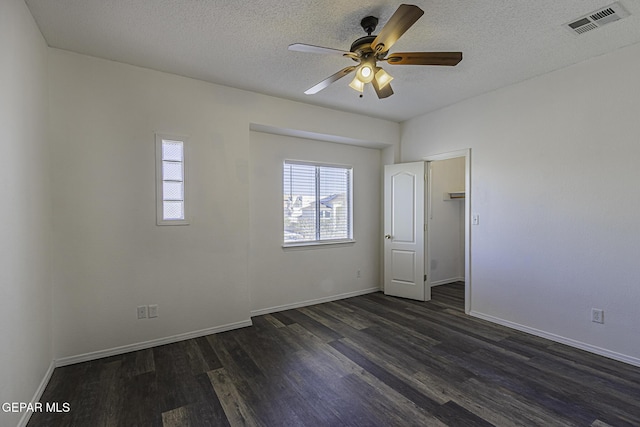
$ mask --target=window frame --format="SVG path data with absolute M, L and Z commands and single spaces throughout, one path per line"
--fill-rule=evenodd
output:
M 156 169 L 156 222 L 157 226 L 186 225 L 190 224 L 188 213 L 189 213 L 188 204 L 188 166 L 189 160 L 188 149 L 189 145 L 187 136 L 183 136 L 160 133 L 155 133 Z M 164 219 L 164 198 L 163 161 L 163 141 L 170 141 L 181 142 L 183 150 L 182 165 L 183 205 L 184 219 Z
M 306 161 L 290 159 L 285 159 L 282 164 L 281 175 L 281 190 L 284 197 L 284 171 L 287 164 L 310 166 L 317 168 L 323 167 L 349 170 L 349 179 L 347 191 L 348 205 L 348 225 L 349 223 L 348 237 L 336 239 L 328 239 L 297 241 L 285 241 L 284 235 L 285 229 L 285 218 L 283 206 L 281 206 L 282 223 L 281 234 L 283 248 L 309 247 L 320 246 L 350 244 L 355 243 L 354 204 L 354 197 L 353 193 L 354 183 L 354 165 L 333 163 Z M 319 195 L 319 184 L 317 172 L 314 183 L 316 195 Z M 316 215 L 319 215 L 319 205 L 316 197 Z M 319 231 L 316 227 L 316 237 Z M 317 227 L 320 219 L 318 216 Z

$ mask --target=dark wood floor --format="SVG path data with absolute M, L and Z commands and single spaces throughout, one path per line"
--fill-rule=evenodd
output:
M 422 303 L 387 297 L 379 293 L 253 318 L 255 326 L 56 369 L 41 402 L 69 402 L 70 413 L 34 413 L 28 426 L 390 426 L 640 426 L 640 369 L 467 316 L 463 312 L 464 285 L 460 283 L 434 288 L 432 302 Z

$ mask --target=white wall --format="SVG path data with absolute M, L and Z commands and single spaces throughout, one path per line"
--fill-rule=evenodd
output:
M 434 154 L 471 147 L 472 198 L 471 210 L 480 214 L 480 224 L 472 227 L 472 310 L 476 313 L 570 340 L 577 345 L 640 364 L 638 309 L 640 305 L 639 265 L 640 235 L 637 219 L 640 208 L 639 172 L 640 136 L 640 43 L 549 74 L 472 99 L 442 110 L 413 119 L 403 124 L 401 148 L 403 162 Z M 605 324 L 591 323 L 590 318 L 591 307 L 604 309 Z
M 389 145 L 398 144 L 399 124 L 269 97 L 118 63 L 50 49 L 51 126 L 53 174 L 54 240 L 55 244 L 54 345 L 57 359 L 184 334 L 204 329 L 231 326 L 248 320 L 251 311 L 249 274 L 250 214 L 250 124 L 318 133 L 328 131 L 336 136 Z M 155 225 L 155 174 L 154 131 L 190 136 L 190 161 L 188 165 L 188 192 L 191 221 L 189 226 L 159 227 Z M 136 305 L 159 304 L 161 315 L 156 319 L 136 320 Z M 339 284 L 332 292 L 351 290 L 350 277 L 335 277 Z M 276 294 L 282 292 L 277 281 L 271 283 Z
M 0 402 L 30 402 L 52 362 L 51 336 L 51 270 L 50 266 L 51 236 L 51 216 L 47 127 L 47 47 L 23 0 L 2 0 L 0 4 L 0 150 L 3 160 L 0 169 L 0 180 L 2 187 L 2 206 L 0 210 L 1 237 L 0 242 Z M 2 412 L 0 414 L 0 425 L 8 426 L 17 424 L 22 415 Z
M 319 300 L 346 293 L 354 294 L 380 288 L 379 264 L 380 238 L 380 150 L 256 132 L 251 132 L 250 195 L 251 212 L 250 217 L 250 274 L 252 311 L 268 312 L 304 301 Z M 283 249 L 282 244 L 283 223 L 282 200 L 282 167 L 285 159 L 292 159 L 353 166 L 354 244 L 291 248 Z M 361 270 L 361 278 L 357 277 L 357 270 Z
M 464 279 L 464 199 L 449 199 L 448 194 L 453 191 L 465 191 L 465 157 L 452 158 L 454 159 L 440 160 L 431 162 L 431 181 L 429 185 L 430 193 L 429 224 L 428 231 L 430 268 L 429 270 L 431 286 L 449 283 Z

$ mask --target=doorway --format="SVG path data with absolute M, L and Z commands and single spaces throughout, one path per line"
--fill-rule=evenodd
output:
M 426 236 L 426 252 L 425 267 L 427 278 L 425 286 L 434 287 L 451 283 L 464 282 L 465 314 L 471 311 L 471 235 L 471 149 L 466 149 L 429 156 L 423 159 L 428 165 L 429 176 L 427 180 L 427 211 L 425 220 L 429 231 Z
M 471 309 L 471 271 L 470 236 L 471 166 L 470 149 L 424 157 L 421 162 L 398 164 L 385 166 L 384 275 L 385 294 L 426 301 L 430 299 L 432 283 L 436 285 L 464 280 L 465 312 L 469 313 Z M 436 212 L 436 199 L 441 207 L 458 212 L 456 225 L 458 229 L 453 247 L 464 248 L 463 253 L 452 263 L 454 273 L 448 277 L 432 277 L 436 273 L 447 272 L 442 268 L 438 271 L 438 265 L 444 258 L 431 255 L 435 244 L 431 236 L 431 228 L 436 220 L 435 215 L 443 216 L 441 211 Z M 433 171 L 446 163 L 437 164 L 436 162 L 458 159 L 450 163 L 460 170 L 464 169 L 464 178 L 455 180 L 449 185 L 433 187 Z M 404 233 L 396 232 L 405 229 Z
M 465 266 L 464 239 L 465 235 L 464 220 L 464 202 L 466 198 L 465 183 L 465 157 L 456 157 L 451 159 L 435 160 L 427 162 L 428 177 L 426 194 L 427 204 L 426 220 L 427 224 L 425 259 L 425 271 L 428 278 L 428 285 L 434 295 L 439 295 L 439 291 L 444 291 L 443 287 L 450 288 L 456 283 L 457 294 L 463 293 L 465 277 Z

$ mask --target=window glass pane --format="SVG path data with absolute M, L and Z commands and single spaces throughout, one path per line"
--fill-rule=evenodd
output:
M 157 225 L 184 225 L 188 224 L 185 213 L 188 209 L 185 202 L 186 193 L 185 158 L 187 154 L 188 142 L 180 138 L 155 134 L 156 148 L 156 176 L 157 210 L 156 215 Z
M 176 200 L 180 201 L 184 200 L 183 193 L 183 183 L 179 182 L 165 181 L 163 184 L 163 200 Z
M 315 166 L 295 164 L 285 164 L 283 177 L 284 187 L 284 242 L 307 241 L 311 241 L 316 240 L 316 190 L 315 186 L 316 176 L 316 170 Z
M 180 201 L 163 201 L 163 219 L 168 220 L 179 220 L 184 219 L 184 202 Z
M 319 185 L 320 201 L 319 205 L 320 215 L 319 234 L 321 240 L 340 239 L 345 239 L 350 237 L 350 221 L 349 202 L 350 198 L 349 189 L 350 170 L 343 168 L 319 167 Z
M 170 180 L 183 181 L 183 168 L 182 163 L 163 161 L 163 180 Z
M 163 140 L 162 145 L 162 160 L 183 161 L 183 143 L 178 141 L 171 141 Z

